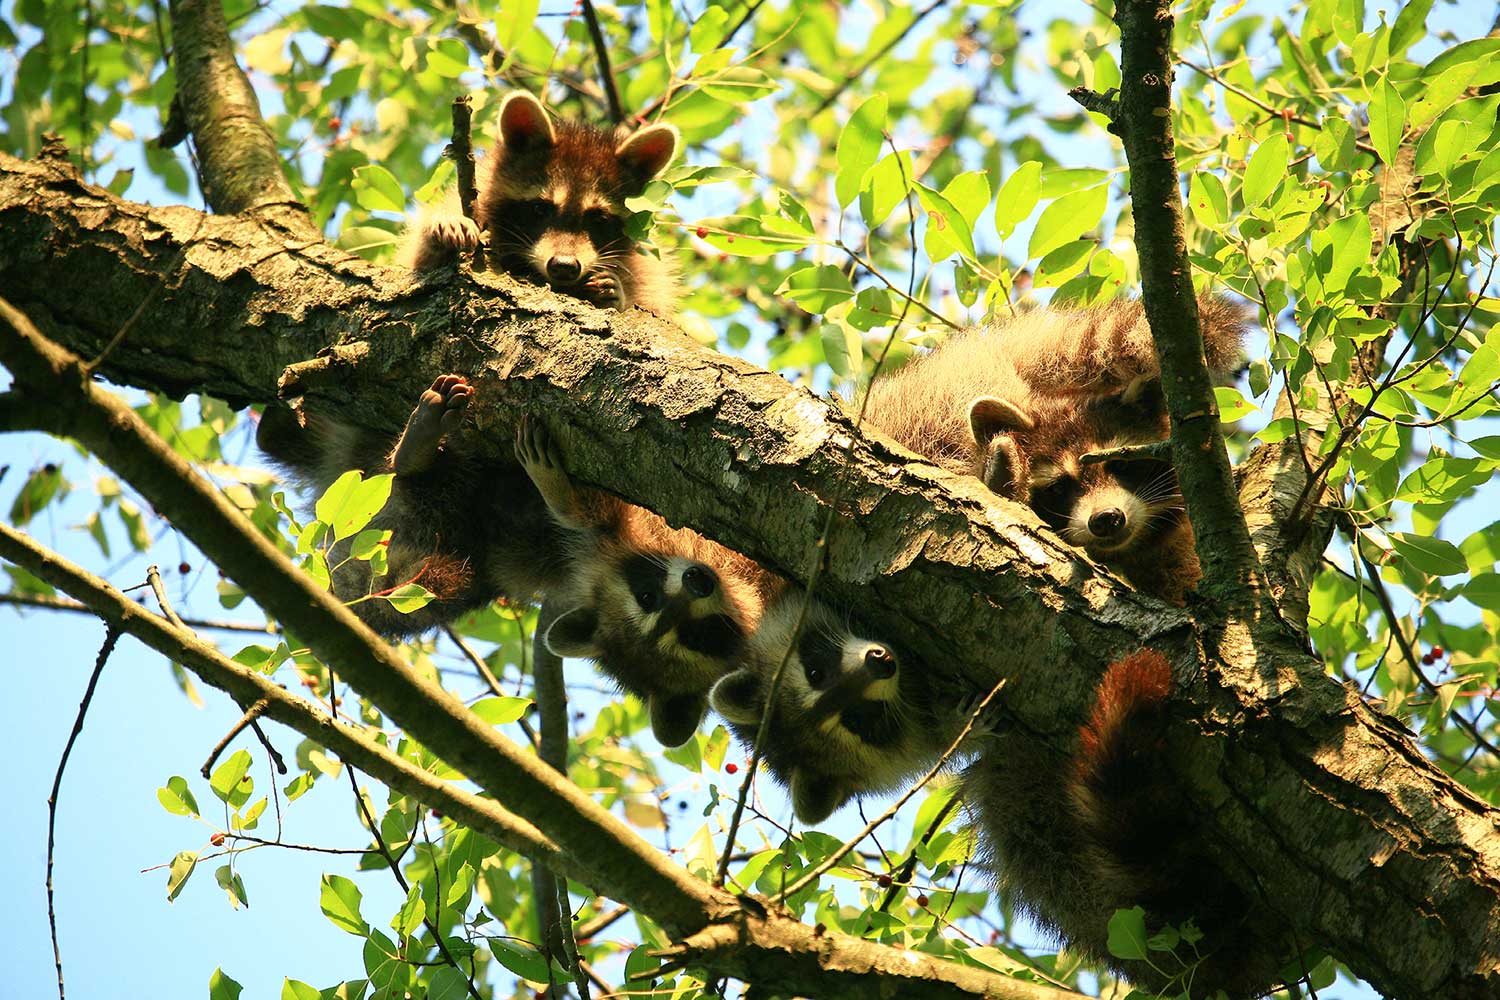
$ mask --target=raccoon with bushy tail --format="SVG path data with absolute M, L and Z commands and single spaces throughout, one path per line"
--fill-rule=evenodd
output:
M 540 421 L 527 417 L 518 427 L 516 453 L 567 539 L 568 569 L 564 579 L 548 591 L 548 603 L 559 612 L 544 633 L 544 642 L 556 655 L 590 659 L 624 690 L 639 696 L 646 705 L 654 736 L 665 746 L 678 746 L 690 739 L 706 714 L 710 687 L 739 660 L 750 637 L 756 633 L 764 610 L 787 584 L 751 560 L 688 529 L 673 529 L 659 515 L 604 492 L 576 484 L 565 470 L 561 447 Z
M 1072 757 L 1029 732 L 1003 728 L 988 737 L 985 748 L 963 774 L 962 794 L 978 829 L 981 858 L 1008 903 L 1031 918 L 1059 944 L 1153 992 L 1206 998 L 1223 989 L 1232 1000 L 1261 996 L 1277 986 L 1291 950 L 1280 923 L 1261 900 L 1242 893 L 1205 848 L 1205 831 L 1175 785 L 1162 743 L 1172 682 L 1170 664 L 1160 653 L 1144 649 L 1113 664 L 1103 677 L 1089 721 L 1081 728 Z M 1150 951 L 1149 961 L 1116 958 L 1108 949 L 1108 923 L 1117 910 L 1143 907 L 1147 932 L 1154 936 L 1170 925 L 1179 935 L 1171 951 Z
M 279 404 L 267 407 L 256 432 L 260 448 L 303 486 L 319 495 L 349 469 L 362 470 L 367 476 L 393 473 L 391 496 L 368 528 L 391 531 L 384 574 L 373 574 L 369 561 L 349 558 L 347 540 L 333 548 L 332 591 L 375 631 L 392 638 L 416 636 L 501 597 L 523 603 L 565 578 L 566 559 L 565 538 L 523 470 L 515 466 L 481 464 L 451 452 L 446 439 L 459 426 L 473 390 L 463 377 L 449 374 L 439 377 L 419 398 L 401 435 L 381 435 Z M 434 596 L 423 608 L 400 612 L 386 597 L 407 583 L 422 586 Z
M 1192 532 L 1185 517 L 1174 468 L 1165 457 L 1138 457 L 1086 464 L 1080 460 L 1089 453 L 1165 440 L 1170 430 L 1159 371 L 1143 309 L 1137 301 L 1079 310 L 1038 309 L 957 335 L 870 387 L 865 413 L 868 422 L 949 471 L 974 475 L 996 494 L 1027 505 L 1063 537 L 1126 578 L 1136 589 L 1181 604 L 1200 576 Z M 1204 296 L 1198 299 L 1206 360 L 1215 379 L 1225 381 L 1238 364 L 1248 317 L 1242 308 L 1220 297 Z
M 456 194 L 420 214 L 403 239 L 397 261 L 417 271 L 429 270 L 488 241 L 487 260 L 492 267 L 547 284 L 554 290 L 602 307 L 625 308 L 636 304 L 667 319 L 675 313 L 677 283 L 671 263 L 631 237 L 626 224 L 632 213 L 624 205 L 670 164 L 680 148 L 680 135 L 673 125 L 658 123 L 633 132 L 552 119 L 535 95 L 517 90 L 500 102 L 499 141 L 479 171 L 473 221 L 461 215 Z

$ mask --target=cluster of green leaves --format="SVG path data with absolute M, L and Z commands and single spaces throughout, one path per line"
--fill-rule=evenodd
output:
M 1346 531 L 1311 590 L 1312 637 L 1330 665 L 1418 726 L 1434 757 L 1482 796 L 1499 800 L 1500 524 L 1492 515 L 1500 439 L 1492 431 L 1500 357 L 1490 285 L 1500 173 L 1498 40 L 1429 37 L 1433 0 L 1405 4 L 1390 23 L 1367 15 L 1359 0 L 1312 0 L 1284 18 L 1193 0 L 1179 12 L 1176 129 L 1196 281 L 1254 301 L 1266 336 L 1253 346 L 1248 386 L 1220 391 L 1238 451 L 1317 429 L 1327 476 L 1348 500 L 1337 513 Z M 658 223 L 651 240 L 682 263 L 693 333 L 798 378 L 856 382 L 976 318 L 1041 302 L 1101 302 L 1136 284 L 1125 171 L 1098 118 L 1060 100 L 1067 87 L 1106 90 L 1119 82 L 1116 32 L 1099 12 L 1049 18 L 1004 2 L 983 7 L 644 2 L 599 8 L 626 111 L 674 121 L 692 152 L 630 207 Z M 483 148 L 498 97 L 514 85 L 544 91 L 561 114 L 604 120 L 595 53 L 582 18 L 529 1 L 435 6 L 395 0 L 263 5 L 230 0 L 225 7 L 295 189 L 341 246 L 383 260 L 410 205 L 438 199 L 453 169 L 438 157 L 456 93 L 475 95 L 476 143 Z M 96 178 L 131 196 L 180 201 L 190 193 L 187 157 L 143 141 L 165 121 L 176 80 L 164 58 L 172 33 L 151 4 L 92 0 L 90 33 L 68 6 L 22 0 L 0 17 L 0 46 L 17 61 L 0 147 L 34 154 L 41 126 L 61 132 Z M 365 977 L 321 992 L 360 997 L 371 989 L 446 997 L 467 990 L 436 954 L 424 917 L 486 985 L 546 981 L 525 871 L 517 858 L 402 796 L 371 812 L 413 889 L 399 912 L 372 922 L 346 874 L 324 878 L 324 913 L 367 943 Z M 1027 953 L 1008 916 L 984 908 L 957 819 L 939 815 L 950 790 L 938 787 L 918 805 L 907 846 L 876 863 L 848 859 L 791 902 L 828 926 L 1010 972 L 1077 986 L 1077 962 Z M 691 871 L 716 868 L 727 804 L 737 784 L 718 777 L 736 756 L 721 728 L 663 755 L 640 746 L 644 712 L 628 699 L 575 721 L 572 779 L 640 829 L 672 840 Z M 390 488 L 384 477 L 341 479 L 303 523 L 264 471 L 226 460 L 246 423 L 212 399 L 187 414 L 179 403 L 151 398 L 138 412 L 183 454 L 214 476 L 253 523 L 326 583 L 339 568 L 384 570 L 386 534 L 368 527 Z M 236 752 L 209 782 L 225 809 L 207 848 L 178 854 L 168 893 L 180 892 L 200 857 L 223 857 L 215 878 L 233 906 L 247 899 L 238 861 L 264 816 L 264 796 L 252 805 L 248 758 Z M 750 825 L 730 885 L 774 894 L 835 849 L 835 838 Z M 92 474 L 92 508 L 78 523 L 109 561 L 123 550 L 148 553 L 168 529 L 112 477 Z M 502 682 L 524 692 L 534 611 L 495 606 L 457 623 Z M 16 525 L 82 500 L 78 454 L 64 451 L 34 465 L 9 506 Z M 337 680 L 291 637 L 236 654 L 272 676 L 286 672 L 332 706 Z M 588 941 L 585 958 L 622 976 L 649 971 L 663 932 L 638 917 L 634 950 Z M 459 777 L 361 703 L 348 717 L 434 773 Z M 289 804 L 342 766 L 305 742 L 284 793 Z M 429 640 L 406 647 L 415 666 L 449 683 L 456 658 Z M 173 777 L 160 794 L 166 808 L 202 822 L 187 781 Z M 1121 918 L 1120 946 L 1150 953 L 1176 947 Z M 515 727 L 525 697 L 477 701 L 489 722 Z M 1331 387 L 1349 400 L 1329 422 L 1308 416 Z M 1417 275 L 1403 286 L 1402 244 L 1425 245 Z M 10 566 L 12 592 L 51 595 L 45 584 Z M 702 983 L 682 973 L 651 988 L 691 996 Z M 218 580 L 222 607 L 252 613 L 232 581 Z M 674 834 L 696 796 L 704 820 L 685 839 Z M 370 597 L 421 605 L 418 588 Z M 212 996 L 237 996 L 234 980 L 216 975 Z M 304 1000 L 318 991 L 289 981 L 282 995 Z M 1358 354 L 1389 335 L 1383 360 Z M 574 692 L 592 707 L 600 696 L 581 680 Z M 386 865 L 372 848 L 360 869 Z M 1360 387 L 1372 362 L 1378 390 Z M 1275 405 L 1283 385 L 1297 408 Z

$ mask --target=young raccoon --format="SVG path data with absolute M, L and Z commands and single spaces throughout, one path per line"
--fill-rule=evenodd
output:
M 1112 665 L 1101 683 L 1090 720 L 1081 729 L 1074 759 L 1028 732 L 998 731 L 964 774 L 962 793 L 978 825 L 981 859 L 995 875 L 1000 893 L 1070 950 L 1153 992 L 1207 997 L 1222 989 L 1235 1000 L 1266 994 L 1281 980 L 1280 971 L 1292 950 L 1275 917 L 1262 903 L 1240 891 L 1203 847 L 1204 833 L 1193 812 L 1167 780 L 1162 741 L 1171 676 L 1168 660 L 1153 650 L 1142 650 Z M 1117 959 L 1108 949 L 1108 922 L 1116 910 L 1143 906 L 1150 934 L 1191 920 L 1204 937 L 1192 944 L 1184 937 L 1173 953 L 1153 952 L 1151 962 Z
M 672 529 L 660 516 L 597 490 L 576 486 L 564 470 L 560 449 L 540 422 L 525 418 L 517 429 L 516 454 L 560 526 L 568 533 L 569 570 L 565 580 L 548 592 L 548 602 L 563 609 L 544 633 L 546 644 L 556 655 L 591 659 L 624 690 L 637 695 L 646 704 L 656 740 L 671 748 L 691 739 L 706 712 L 709 689 L 742 654 L 748 636 L 755 632 L 765 606 L 786 584 L 750 560 L 687 529 Z
M 1084 310 L 1034 310 L 989 327 L 962 333 L 870 387 L 865 417 L 873 425 L 950 471 L 973 474 L 999 495 L 1028 505 L 1068 540 L 1126 577 L 1136 588 L 1179 604 L 1200 576 L 1191 533 L 1184 517 L 1174 471 L 1168 461 L 1137 460 L 1084 465 L 1078 459 L 1090 452 L 1166 439 L 1170 430 L 1144 310 L 1137 301 Z M 1245 329 L 1245 312 L 1225 300 L 1207 295 L 1198 299 L 1207 357 L 1213 376 L 1224 380 L 1236 366 Z
M 932 766 L 952 742 L 968 713 L 940 709 L 926 671 L 886 643 L 866 637 L 863 630 L 818 601 L 808 602 L 803 592 L 789 590 L 769 607 L 745 652 L 744 665 L 716 683 L 709 700 L 743 744 L 753 745 L 778 667 L 786 661 L 761 755 L 774 778 L 790 790 L 796 817 L 806 825 L 817 825 L 856 795 L 894 789 Z M 792 639 L 805 605 L 805 618 L 794 646 Z
M 394 439 L 277 406 L 268 407 L 257 429 L 258 446 L 296 478 L 319 494 L 348 469 L 361 469 L 368 475 L 394 473 L 390 498 L 368 527 L 391 531 L 385 574 L 373 578 L 368 561 L 347 558 L 347 541 L 334 547 L 332 591 L 374 630 L 390 637 L 414 636 L 500 597 L 522 602 L 563 579 L 566 562 L 565 537 L 523 471 L 516 467 L 478 467 L 444 449 L 444 440 L 460 423 L 473 390 L 461 376 L 444 374 L 422 393 L 402 433 Z M 411 613 L 398 612 L 388 601 L 366 595 L 386 593 L 407 583 L 418 583 L 436 595 L 429 604 Z
M 398 259 L 413 270 L 425 270 L 479 246 L 487 233 L 491 265 L 521 277 L 538 278 L 558 291 L 603 307 L 625 308 L 635 303 L 665 318 L 675 311 L 676 281 L 669 261 L 642 251 L 627 232 L 625 200 L 636 195 L 675 158 L 681 140 L 676 128 L 662 123 L 625 135 L 578 122 L 553 122 L 537 97 L 518 90 L 502 100 L 499 115 L 500 140 L 481 172 L 472 222 L 458 211 L 456 194 L 443 207 L 423 214 L 408 232 Z

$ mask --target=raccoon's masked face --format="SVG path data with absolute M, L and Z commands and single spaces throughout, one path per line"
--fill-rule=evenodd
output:
M 624 201 L 636 195 L 673 160 L 680 144 L 679 132 L 668 124 L 651 125 L 618 142 L 609 132 L 573 123 L 554 124 L 538 100 L 527 92 L 515 92 L 503 102 L 500 114 L 501 143 L 493 181 L 493 199 L 487 220 L 493 249 L 509 269 L 533 273 L 558 290 L 594 301 L 600 298 L 596 286 L 601 276 L 626 272 L 636 243 L 625 231 L 630 213 Z
M 1175 472 L 1170 462 L 1157 459 L 1116 460 L 1085 464 L 1080 461 L 1084 454 L 1164 439 L 1168 431 L 1159 378 L 1136 379 L 1118 395 L 1064 400 L 1033 405 L 1033 412 L 988 396 L 971 403 L 970 416 L 977 452 L 986 458 L 986 483 L 994 491 L 1023 501 L 1066 540 L 1103 559 L 1134 549 L 1179 521 L 1182 509 Z
M 896 652 L 888 645 L 862 637 L 851 628 L 836 626 L 825 612 L 808 621 L 789 656 L 785 648 L 791 628 L 762 627 L 781 641 L 758 634 L 754 640 L 753 665 L 724 677 L 710 692 L 710 704 L 746 738 L 752 738 L 758 729 L 775 672 L 784 656 L 786 660 L 763 755 L 778 778 L 789 785 L 797 818 L 805 824 L 818 824 L 858 793 L 887 787 L 906 771 L 913 723 L 909 710 L 915 698 Z

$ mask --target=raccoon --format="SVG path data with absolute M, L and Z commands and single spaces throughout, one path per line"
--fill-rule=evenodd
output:
M 949 471 L 976 476 L 997 494 L 1029 506 L 1065 538 L 1122 575 L 1138 589 L 1179 604 L 1201 576 L 1173 470 L 1169 461 L 1144 459 L 1084 465 L 1079 460 L 1088 452 L 1167 439 L 1169 423 L 1146 318 L 1138 301 L 1085 310 L 1034 310 L 990 327 L 964 332 L 870 387 L 865 413 L 868 422 Z M 1246 328 L 1245 311 L 1224 299 L 1207 295 L 1198 300 L 1206 354 L 1212 375 L 1225 381 L 1237 365 Z
M 963 775 L 961 791 L 977 827 L 981 860 L 994 875 L 1001 894 L 1068 949 L 1154 993 L 1210 997 L 1222 989 L 1234 1000 L 1263 995 L 1278 985 L 1285 962 L 1294 952 L 1274 915 L 1262 902 L 1243 893 L 1204 848 L 1205 834 L 1195 814 L 1167 779 L 1162 743 L 1171 678 L 1170 665 L 1160 653 L 1144 649 L 1110 666 L 1100 686 L 1090 720 L 1081 728 L 1073 758 L 1027 732 L 997 732 Z M 1108 922 L 1116 910 L 1143 906 L 1150 934 L 1169 924 L 1181 929 L 1190 920 L 1204 936 L 1193 944 L 1185 937 L 1173 952 L 1153 952 L 1150 962 L 1118 959 L 1108 950 Z
M 625 229 L 630 213 L 624 204 L 670 164 L 680 148 L 680 133 L 670 124 L 654 124 L 629 135 L 569 121 L 553 122 L 539 100 L 528 92 L 515 91 L 502 100 L 499 113 L 500 140 L 481 172 L 472 222 L 458 211 L 456 193 L 442 207 L 422 214 L 407 233 L 397 260 L 413 270 L 426 270 L 451 259 L 457 251 L 473 251 L 488 235 L 491 266 L 550 285 L 554 290 L 603 307 L 626 308 L 633 303 L 668 319 L 674 313 L 678 287 L 670 262 L 644 250 Z
M 819 601 L 808 601 L 801 591 L 789 590 L 771 604 L 745 650 L 744 665 L 717 682 L 709 699 L 742 743 L 753 746 L 778 667 L 786 660 L 761 754 L 773 777 L 789 789 L 797 819 L 807 825 L 817 825 L 855 796 L 894 789 L 936 764 L 959 731 L 968 712 L 941 710 L 927 671 L 911 657 L 899 654 L 891 644 L 868 637 L 867 631 Z
M 710 687 L 741 657 L 748 637 L 756 632 L 764 607 L 785 585 L 783 580 L 752 561 L 687 529 L 674 529 L 654 513 L 597 490 L 576 486 L 564 470 L 561 451 L 541 422 L 527 418 L 517 427 L 516 454 L 561 528 L 568 533 L 569 570 L 565 581 L 548 592 L 548 602 L 563 609 L 545 630 L 545 643 L 556 655 L 591 659 L 624 690 L 639 696 L 647 707 L 655 739 L 670 748 L 691 739 L 706 712 Z
M 458 427 L 474 390 L 463 377 L 451 374 L 439 377 L 419 398 L 402 433 L 393 439 L 279 405 L 268 407 L 257 429 L 258 446 L 297 480 L 320 493 L 348 469 L 394 474 L 390 499 L 370 523 L 370 528 L 390 530 L 386 573 L 373 577 L 368 562 L 347 557 L 348 541 L 336 545 L 332 555 L 332 591 L 375 631 L 392 638 L 413 637 L 499 598 L 522 602 L 565 579 L 567 562 L 566 537 L 523 471 L 515 466 L 479 467 L 444 448 L 445 438 Z M 420 584 L 435 595 L 425 607 L 409 613 L 400 612 L 380 596 L 408 583 Z

